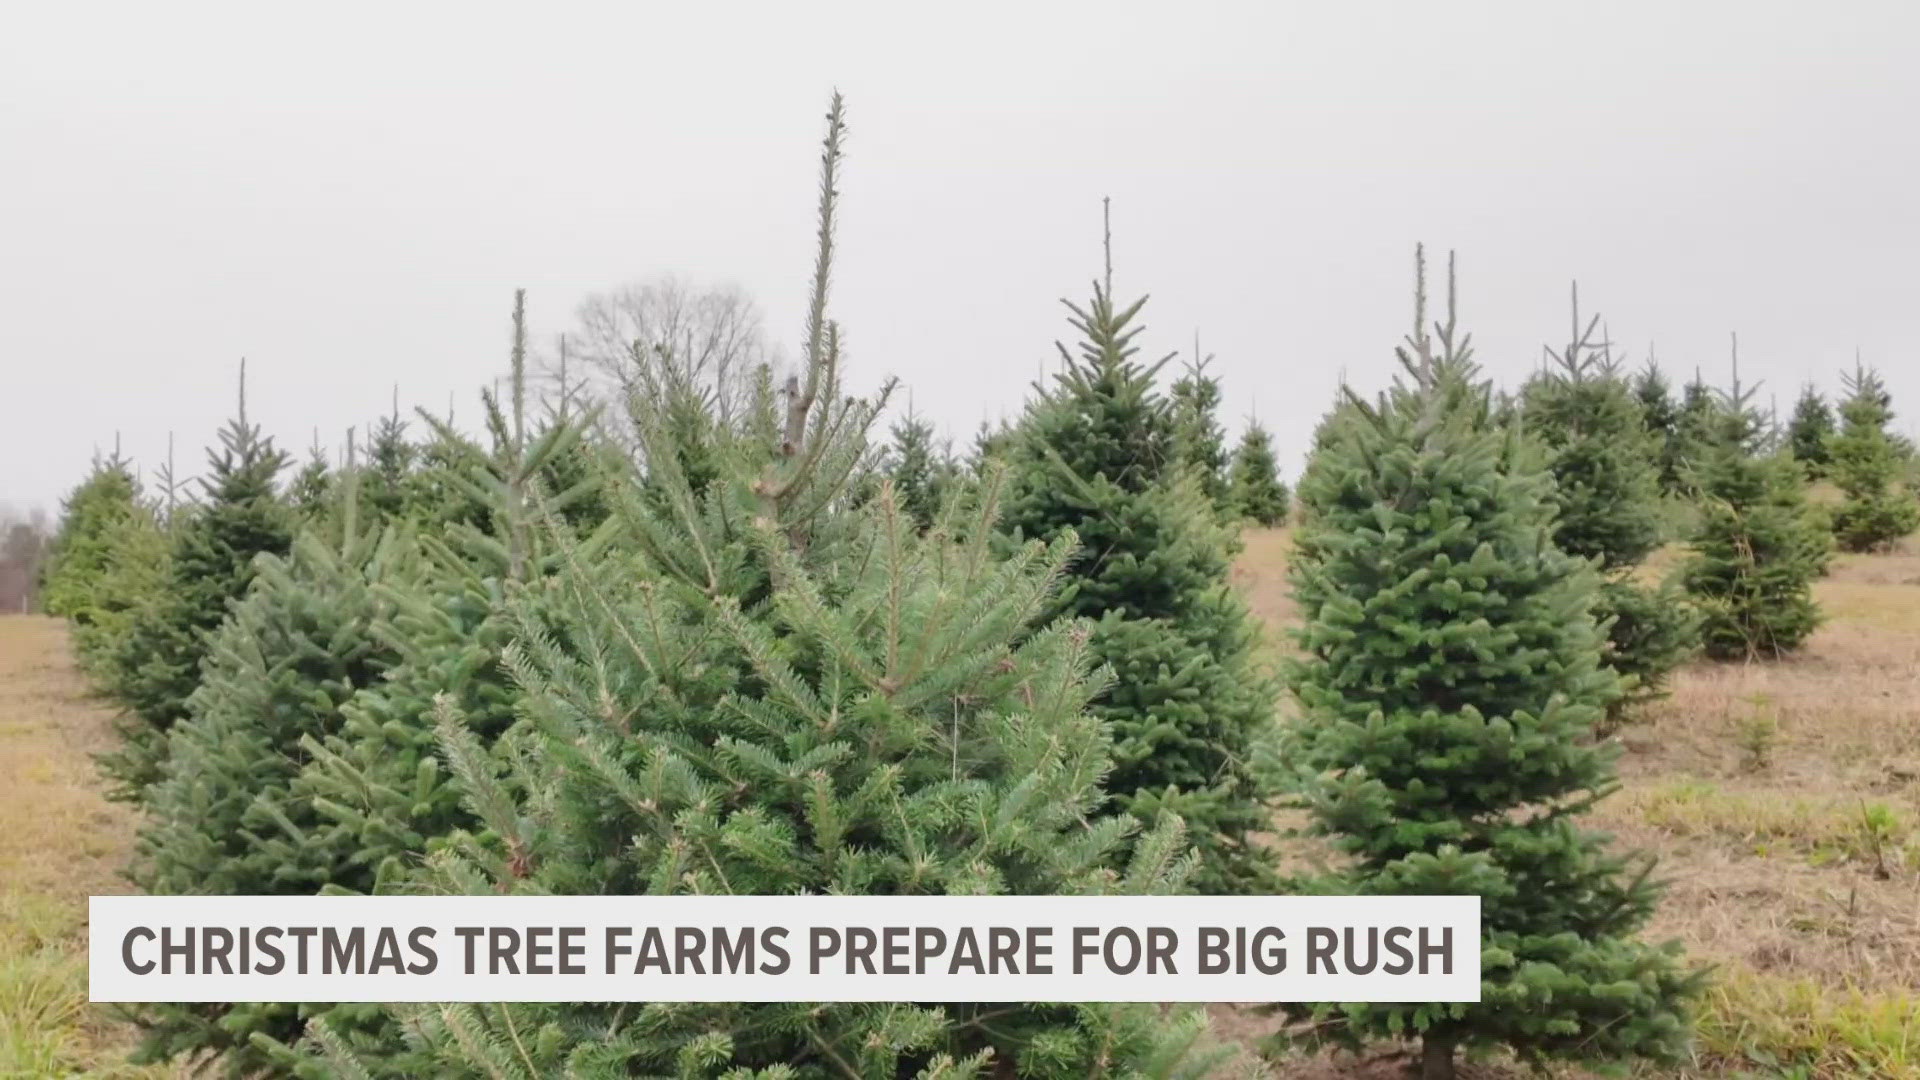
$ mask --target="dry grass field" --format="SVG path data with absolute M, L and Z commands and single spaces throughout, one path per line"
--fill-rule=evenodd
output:
M 1920 1077 L 1920 671 L 1920 555 L 1841 557 L 1817 594 L 1830 619 L 1798 659 L 1756 666 L 1695 665 L 1677 678 L 1673 695 L 1621 730 L 1624 787 L 1602 809 L 1603 824 L 1627 844 L 1656 851 L 1671 888 L 1654 932 L 1677 938 L 1718 973 L 1702 1018 L 1697 1066 L 1676 1075 L 1727 1077 Z M 117 877 L 133 825 L 124 809 L 101 800 L 88 757 L 109 738 L 109 717 L 85 693 L 58 622 L 40 618 L 0 617 L 0 1076 L 142 1075 L 114 1065 L 124 1037 L 85 1002 L 84 897 L 122 887 Z M 1249 532 L 1235 576 L 1258 614 L 1277 631 L 1293 620 L 1285 584 L 1286 532 Z M 1330 1059 L 1286 1068 L 1289 1076 L 1388 1076 L 1395 1065 Z M 1250 1039 L 1268 1022 L 1222 1009 L 1223 1024 Z M 1480 1075 L 1509 1075 L 1511 1068 L 1480 1066 Z

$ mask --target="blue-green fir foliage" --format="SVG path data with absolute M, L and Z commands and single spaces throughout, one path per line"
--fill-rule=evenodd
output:
M 1196 886 L 1206 892 L 1259 892 L 1272 887 L 1268 854 L 1251 839 L 1270 823 L 1270 807 L 1252 762 L 1271 729 L 1275 688 L 1256 663 L 1257 626 L 1227 581 L 1234 539 L 1194 477 L 1178 460 L 1176 412 L 1153 383 L 1165 360 L 1150 364 L 1137 359 L 1138 315 L 1146 299 L 1118 309 L 1106 287 L 1096 281 L 1090 305 L 1067 304 L 1082 341 L 1075 351 L 1059 346 L 1063 364 L 1047 391 L 1030 405 L 1008 448 L 1013 490 L 1002 526 L 1011 538 L 1052 541 L 1072 531 L 1083 549 L 1052 612 L 1093 619 L 1092 654 L 1115 673 L 1115 682 L 1094 708 L 1114 728 L 1116 765 L 1107 786 L 1120 806 L 1149 820 L 1164 809 L 1184 817 L 1204 857 Z
M 1425 1077 L 1451 1077 L 1457 1049 L 1506 1046 L 1525 1054 L 1578 1058 L 1673 1057 L 1687 1045 L 1686 1000 L 1696 984 L 1670 948 L 1654 948 L 1636 939 L 1659 894 L 1640 859 L 1610 852 L 1607 837 L 1581 828 L 1578 816 L 1616 785 L 1611 750 L 1586 738 L 1615 690 L 1591 611 L 1596 578 L 1591 566 L 1553 546 L 1552 484 L 1516 432 L 1487 425 L 1488 387 L 1477 378 L 1451 312 L 1433 337 L 1424 326 L 1424 288 L 1414 335 L 1400 355 L 1407 373 L 1374 404 L 1358 400 L 1331 426 L 1299 489 L 1307 512 L 1289 573 L 1305 623 L 1289 679 L 1303 713 L 1290 751 L 1313 827 L 1351 860 L 1325 887 L 1367 894 L 1478 894 L 1482 899 L 1482 1000 L 1475 1004 L 1337 1004 L 1291 1007 L 1307 1038 L 1353 1044 L 1390 1037 L 1419 1037 Z

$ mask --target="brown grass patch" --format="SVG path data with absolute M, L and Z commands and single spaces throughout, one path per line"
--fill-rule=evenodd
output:
M 147 1075 L 112 1064 L 126 1051 L 127 1033 L 86 1000 L 86 897 L 130 891 L 118 875 L 132 842 L 133 813 L 101 798 L 90 755 L 108 746 L 112 736 L 109 711 L 88 697 L 85 683 L 68 656 L 64 626 L 53 619 L 26 616 L 0 616 L 0 1076 Z

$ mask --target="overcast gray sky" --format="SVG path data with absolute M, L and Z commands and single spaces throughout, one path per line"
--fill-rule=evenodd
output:
M 749 289 L 790 353 L 800 336 L 821 115 L 834 85 L 848 94 L 851 131 L 835 306 L 858 381 L 900 375 L 920 407 L 965 444 L 982 418 L 1013 412 L 1066 327 L 1057 298 L 1083 296 L 1099 267 L 1099 199 L 1114 198 L 1117 288 L 1151 293 L 1144 344 L 1156 352 L 1201 343 L 1217 356 L 1232 431 L 1250 411 L 1277 431 L 1289 477 L 1342 368 L 1362 388 L 1383 385 L 1406 321 L 1412 245 L 1460 252 L 1463 315 L 1489 372 L 1510 383 L 1564 335 L 1569 280 L 1639 359 L 1652 341 L 1671 368 L 1724 375 L 1729 331 L 1739 330 L 1744 372 L 1778 392 L 1783 413 L 1803 379 L 1832 388 L 1857 347 L 1888 374 L 1905 431 L 1919 414 L 1920 5 L 1908 3 L 978 3 L 884 4 L 19 4 L 8 7 L 0 50 L 0 500 L 52 505 L 112 438 L 150 467 L 175 431 L 189 469 L 230 410 L 236 361 L 249 357 L 252 413 L 295 450 L 385 412 L 394 382 L 407 403 L 464 406 L 503 363 L 511 290 L 528 287 L 536 328 L 559 331 L 583 294 L 668 271 Z

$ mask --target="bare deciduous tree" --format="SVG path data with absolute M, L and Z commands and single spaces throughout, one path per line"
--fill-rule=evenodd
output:
M 588 371 L 626 393 L 645 385 L 669 385 L 710 398 L 716 415 L 728 425 L 742 414 L 761 364 L 778 366 L 776 353 L 768 344 L 760 308 L 744 290 L 731 284 L 704 288 L 672 275 L 632 284 L 586 298 L 576 313 L 576 329 L 563 338 L 567 363 L 587 369 L 573 376 L 576 381 Z

